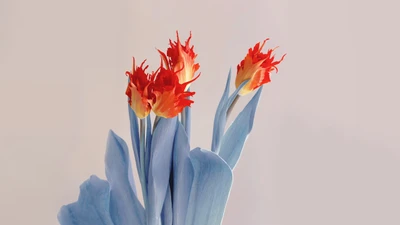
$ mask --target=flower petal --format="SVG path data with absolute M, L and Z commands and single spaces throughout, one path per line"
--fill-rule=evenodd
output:
M 175 116 L 174 118 L 168 119 L 161 118 L 158 123 L 154 131 L 152 138 L 151 151 L 148 181 L 148 200 L 149 206 L 147 216 L 148 225 L 158 225 L 160 220 L 160 216 L 169 183 L 170 173 L 171 169 L 172 153 L 174 137 L 176 131 L 177 119 Z
M 142 206 L 137 197 L 133 177 L 128 148 L 124 140 L 122 139 L 112 131 L 110 131 L 107 143 L 106 158 L 105 156 L 106 175 L 111 187 L 110 208 L 110 214 L 115 225 L 136 224 L 144 224 L 145 219 L 143 206 Z
M 200 149 L 200 148 L 190 151 L 190 157 L 194 170 L 194 177 L 185 224 L 196 225 L 220 225 L 224 214 L 226 204 L 230 191 L 232 183 L 232 172 L 229 166 L 216 154 L 210 151 Z
M 254 118 L 257 107 L 262 90 L 262 86 L 259 89 L 242 111 L 240 113 L 229 128 L 223 138 L 219 154 L 228 164 L 233 170 L 241 154 L 243 147 L 248 135 L 251 131 L 253 126 Z
M 173 218 L 174 222 L 173 225 L 185 225 L 185 217 L 187 212 L 190 193 L 191 188 L 193 179 L 193 168 L 189 156 L 190 150 L 189 141 L 186 133 L 182 125 L 179 122 L 175 136 L 173 155 L 173 204 L 174 214 Z
M 109 212 L 110 188 L 108 182 L 104 180 L 99 179 L 98 177 L 93 175 L 80 186 L 80 194 L 77 202 L 67 205 L 63 206 L 60 210 L 58 215 L 58 219 L 61 225 L 92 225 L 96 224 L 109 225 L 114 225 L 111 219 Z
M 170 41 L 170 46 L 167 50 L 167 55 L 169 58 L 170 67 L 177 72 L 177 75 L 181 84 L 189 81 L 193 79 L 195 72 L 199 69 L 200 65 L 194 61 L 197 55 L 194 51 L 194 45 L 190 46 L 190 41 L 192 37 L 191 31 L 189 38 L 185 42 L 184 46 L 180 41 L 178 31 L 176 33 L 177 37 L 177 41 L 175 42 Z M 190 86 L 188 85 L 186 89 Z
M 133 64 L 132 71 L 126 71 L 126 76 L 127 74 L 129 80 L 127 88 L 125 93 L 128 97 L 128 102 L 138 118 L 142 119 L 146 117 L 150 113 L 151 109 L 150 103 L 153 96 L 149 93 L 149 89 L 151 85 L 151 76 L 153 75 L 146 72 L 148 65 L 144 65 L 146 61 L 145 59 L 140 66 L 135 66 L 135 59 L 133 56 Z
M 128 108 L 130 123 L 131 138 L 133 151 L 137 169 L 137 170 L 140 175 L 140 171 L 139 150 L 139 138 L 138 127 L 139 127 L 138 123 L 138 119 L 135 113 L 132 109 L 128 103 Z

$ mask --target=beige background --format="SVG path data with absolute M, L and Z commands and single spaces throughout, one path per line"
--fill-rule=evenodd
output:
M 54 225 L 59 207 L 76 199 L 79 185 L 92 174 L 104 177 L 103 159 L 107 132 L 110 127 L 128 141 L 128 117 L 124 93 L 126 81 L 124 72 L 131 67 L 132 54 L 141 60 L 145 58 L 155 67 L 160 62 L 154 47 L 165 50 L 169 38 L 174 38 L 175 30 L 179 30 L 184 39 L 191 29 L 203 76 L 192 86 L 197 92 L 193 109 L 193 131 L 192 146 L 209 147 L 214 113 L 221 94 L 229 67 L 235 67 L 254 43 L 270 37 L 269 48 L 279 44 L 278 54 L 289 53 L 272 83 L 265 88 L 257 115 L 254 130 L 247 143 L 244 155 L 235 171 L 235 181 L 224 221 L 226 225 L 400 225 L 400 137 L 399 77 L 398 62 L 399 58 L 398 7 L 394 1 L 245 0 L 239 1 L 203 0 L 193 1 L 76 0 L 62 1 L 40 0 L 0 0 L 0 183 L 0 225 Z

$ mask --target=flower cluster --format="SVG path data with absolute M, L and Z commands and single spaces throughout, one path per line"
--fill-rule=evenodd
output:
M 198 78 L 200 74 L 195 77 L 195 73 L 200 67 L 198 63 L 195 63 L 196 54 L 194 52 L 194 46 L 190 46 L 191 33 L 184 46 L 180 41 L 178 31 L 176 43 L 170 40 L 170 46 L 167 51 L 167 54 L 158 50 L 162 59 L 162 63 L 158 69 L 150 74 L 146 72 L 147 66 L 143 68 L 145 61 L 139 66 L 135 68 L 135 60 L 133 57 L 133 66 L 132 71 L 127 71 L 126 74 L 129 78 L 129 83 L 126 91 L 131 107 L 139 118 L 145 118 L 149 114 L 151 110 L 158 116 L 166 118 L 170 118 L 174 117 L 186 107 L 194 102 L 187 97 L 193 96 L 195 92 L 187 91 L 191 83 Z
M 140 202 L 133 176 L 128 148 L 124 140 L 112 131 L 110 131 L 107 143 L 105 162 L 107 181 L 93 175 L 81 185 L 78 201 L 62 207 L 57 218 L 61 225 L 129 225 L 221 225 L 233 178 L 233 171 L 242 153 L 245 142 L 252 129 L 255 115 L 262 89 L 262 85 L 270 82 L 270 72 L 278 71 L 277 66 L 284 58 L 285 54 L 277 61 L 273 54 L 275 49 L 269 49 L 265 54 L 261 51 L 268 39 L 251 47 L 243 60 L 238 64 L 235 82 L 236 89 L 230 94 L 230 86 L 231 74 L 229 73 L 224 91 L 216 110 L 212 132 L 211 149 L 190 148 L 191 98 L 195 94 L 189 90 L 190 84 L 200 76 L 196 74 L 200 66 L 195 61 L 196 55 L 190 43 L 191 35 L 183 45 L 177 32 L 177 42 L 170 41 L 170 46 L 165 53 L 159 50 L 162 62 L 157 70 L 150 73 L 146 72 L 148 66 L 145 59 L 138 67 L 134 58 L 132 70 L 125 73 L 129 78 L 126 94 L 128 96 L 131 137 L 134 157 L 142 192 L 143 202 Z M 225 129 L 229 115 L 239 97 L 250 93 L 257 89 L 258 90 L 229 126 Z M 149 115 L 152 110 L 157 116 L 153 122 Z

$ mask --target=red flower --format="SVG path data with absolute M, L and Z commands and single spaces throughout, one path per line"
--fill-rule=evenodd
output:
M 276 61 L 273 54 L 272 56 L 273 51 L 277 48 L 267 50 L 269 51 L 266 54 L 261 52 L 264 45 L 268 39 L 265 39 L 262 44 L 258 43 L 252 48 L 248 49 L 248 53 L 246 56 L 237 67 L 237 72 L 235 84 L 237 89 L 243 81 L 250 80 L 242 89 L 239 93 L 241 95 L 245 95 L 264 84 L 270 82 L 270 72 L 274 71 L 278 72 L 278 68 L 276 67 L 284 58 L 286 54 L 282 56 L 280 60 Z
M 153 91 L 155 96 L 155 101 L 153 105 L 153 111 L 156 115 L 161 117 L 170 118 L 174 117 L 182 111 L 184 107 L 189 106 L 194 102 L 187 97 L 192 96 L 196 93 L 194 92 L 186 92 L 187 86 L 196 79 L 194 79 L 188 82 L 181 84 L 177 75 L 173 70 L 164 68 L 161 64 L 158 73 L 155 78 Z
M 135 68 L 135 61 L 133 61 L 133 67 L 132 72 L 126 72 L 130 80 L 126 92 L 129 98 L 129 104 L 139 118 L 146 118 L 152 109 L 156 115 L 167 118 L 174 117 L 182 111 L 187 106 L 189 106 L 194 102 L 187 97 L 193 96 L 196 92 L 188 92 L 189 85 L 201 75 L 199 73 L 195 78 L 194 74 L 199 68 L 199 64 L 195 62 L 196 55 L 193 50 L 194 46 L 190 46 L 191 33 L 184 45 L 182 45 L 177 31 L 177 42 L 170 41 L 170 46 L 167 50 L 167 54 L 163 53 L 162 51 L 158 50 L 161 55 L 162 62 L 157 71 L 148 75 L 145 71 L 149 66 L 143 68 L 144 62 L 139 66 Z
M 170 46 L 167 50 L 167 54 L 163 53 L 162 51 L 158 50 L 160 54 L 166 68 L 174 71 L 178 77 L 180 84 L 186 83 L 193 80 L 197 78 L 200 74 L 194 79 L 195 73 L 200 67 L 198 63 L 195 63 L 195 59 L 198 55 L 194 53 L 194 45 L 190 46 L 190 40 L 192 36 L 191 32 L 189 37 L 183 46 L 180 41 L 178 32 L 176 32 L 177 37 L 177 41 L 175 42 L 170 41 Z M 189 88 L 188 84 L 185 89 Z
M 133 57 L 133 66 L 132 71 L 126 71 L 126 75 L 129 77 L 129 81 L 128 86 L 126 90 L 126 94 L 129 98 L 128 102 L 138 118 L 144 118 L 150 113 L 152 101 L 154 98 L 154 94 L 152 94 L 151 84 L 152 84 L 151 80 L 154 75 L 147 74 L 145 71 L 148 67 L 148 66 L 143 67 L 146 60 L 145 59 L 139 67 L 135 67 L 135 60 Z

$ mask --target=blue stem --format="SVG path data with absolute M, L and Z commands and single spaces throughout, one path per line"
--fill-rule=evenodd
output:
M 140 145 L 140 173 L 139 175 L 142 189 L 143 199 L 144 204 L 146 209 L 148 208 L 147 195 L 147 185 L 145 173 L 145 151 L 146 147 L 145 130 L 145 119 L 140 119 L 140 129 L 139 133 Z
M 192 107 L 188 106 L 184 108 L 181 113 L 181 122 L 186 132 L 188 139 L 190 140 L 191 122 L 191 108 Z M 190 91 L 190 88 L 187 90 Z M 190 97 L 187 98 L 190 99 Z
M 185 110 L 184 108 L 180 114 L 180 119 L 183 126 L 184 128 L 186 123 L 185 114 Z

